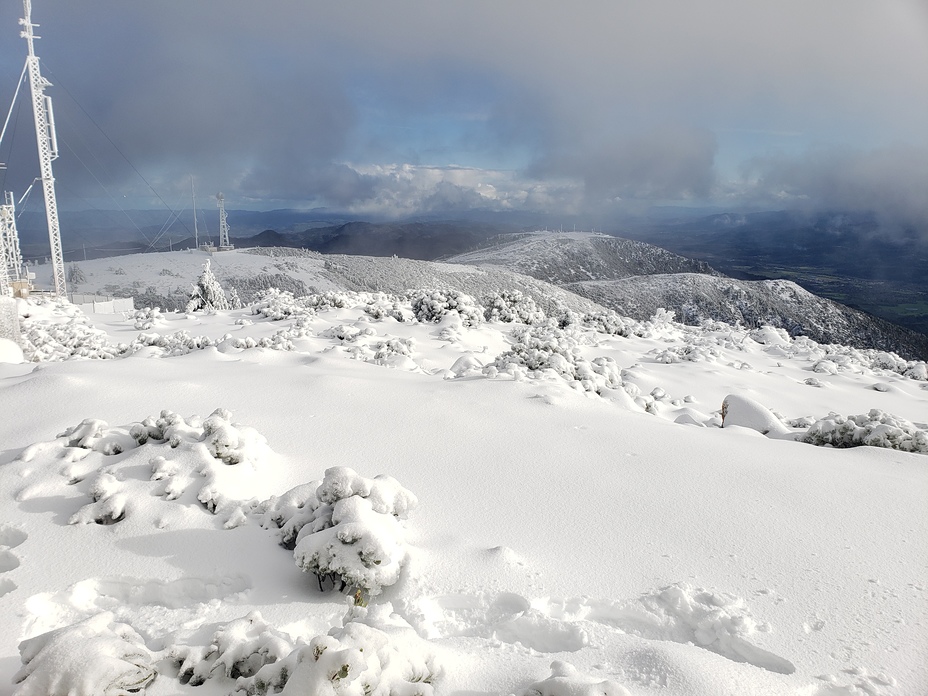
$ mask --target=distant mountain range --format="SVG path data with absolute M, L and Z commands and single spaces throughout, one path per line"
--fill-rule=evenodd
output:
M 907 356 L 928 357 L 928 246 L 916 230 L 899 230 L 888 239 L 873 216 L 861 214 L 806 215 L 790 212 L 696 216 L 693 210 L 676 219 L 669 210 L 649 221 L 630 222 L 623 232 L 635 240 L 600 234 L 564 232 L 535 233 L 504 223 L 423 220 L 380 222 L 346 221 L 324 211 L 230 211 L 235 246 L 306 248 L 323 253 L 447 261 L 503 268 L 562 287 L 636 318 L 647 318 L 658 305 L 673 309 L 682 321 L 713 319 L 750 325 L 762 321 L 810 335 L 819 341 L 891 348 Z M 194 247 L 191 211 L 170 226 L 153 224 L 164 215 L 147 210 L 135 215 L 135 230 L 126 234 L 126 217 L 111 213 L 105 220 L 97 212 L 63 214 L 63 224 L 86 230 L 86 225 L 98 225 L 84 236 L 103 243 L 65 243 L 67 261 Z M 827 303 L 792 284 L 773 285 L 756 282 L 766 279 L 790 279 L 808 290 L 852 306 Z M 35 231 L 23 235 L 23 251 L 46 249 L 48 243 Z M 200 242 L 208 238 L 208 226 L 200 222 Z M 270 222 L 278 229 L 259 228 Z M 915 331 L 897 330 L 895 323 Z M 204 222 L 209 210 L 197 216 Z M 893 322 L 877 320 L 873 313 Z
M 905 227 L 886 225 L 876 214 L 840 211 L 821 213 L 779 211 L 742 214 L 726 213 L 700 216 L 691 214 L 674 218 L 668 210 L 662 217 L 629 223 L 618 233 L 622 236 L 652 243 L 687 257 L 703 260 L 730 276 L 747 280 L 783 278 L 795 281 L 812 292 L 860 309 L 923 333 L 928 333 L 928 228 L 912 225 Z

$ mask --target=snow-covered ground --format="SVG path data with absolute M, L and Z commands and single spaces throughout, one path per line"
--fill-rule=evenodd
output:
M 301 301 L 273 292 L 251 307 L 213 312 L 83 316 L 68 304 L 20 304 L 28 363 L 7 344 L 0 356 L 0 454 L 0 694 L 101 694 L 105 685 L 147 686 L 147 694 L 397 694 L 685 695 L 918 696 L 928 692 L 928 456 L 928 382 L 924 363 L 796 339 L 770 328 L 748 332 L 720 324 L 684 328 L 659 314 L 650 322 L 588 317 L 559 328 L 518 306 L 535 325 L 480 321 L 469 298 L 436 293 L 402 297 L 338 292 Z M 809 440 L 868 438 L 872 446 L 833 449 L 795 441 L 805 432 Z

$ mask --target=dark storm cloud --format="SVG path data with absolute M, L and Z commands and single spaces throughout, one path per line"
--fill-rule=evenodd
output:
M 125 162 L 109 149 L 63 92 L 70 92 L 148 180 L 168 198 L 184 195 L 192 173 L 201 187 L 256 206 L 321 205 L 369 210 L 480 204 L 571 209 L 618 199 L 711 199 L 732 174 L 720 165 L 764 156 L 751 165 L 765 192 L 782 180 L 799 196 L 819 197 L 822 163 L 814 156 L 790 160 L 742 137 L 735 146 L 725 133 L 795 133 L 803 146 L 822 142 L 869 153 L 897 141 L 905 148 L 928 146 L 928 9 L 921 0 L 782 0 L 778 2 L 731 0 L 630 2 L 490 1 L 367 0 L 345 3 L 298 0 L 161 0 L 144 4 L 116 0 L 34 0 L 33 15 L 41 25 L 38 51 L 51 75 L 61 137 L 117 195 L 150 195 Z M 0 104 L 5 104 L 25 51 L 16 23 L 21 3 L 0 4 Z M 65 149 L 55 171 L 83 194 L 96 183 Z M 450 173 L 398 175 L 402 165 L 440 166 L 461 164 L 488 172 L 462 181 Z M 872 157 L 855 181 L 876 191 L 884 177 Z M 506 181 L 490 170 L 513 169 L 517 179 Z

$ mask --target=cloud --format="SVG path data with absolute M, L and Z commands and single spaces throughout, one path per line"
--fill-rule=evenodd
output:
M 708 131 L 684 127 L 668 127 L 654 129 L 616 142 L 602 144 L 582 150 L 572 150 L 547 156 L 530 167 L 529 171 L 535 178 L 568 177 L 583 181 L 586 203 L 596 206 L 624 199 L 677 200 L 708 197 L 715 183 L 714 157 L 716 150 L 715 136 Z
M 470 206 L 570 213 L 648 200 L 711 200 L 720 191 L 718 164 L 749 160 L 751 182 L 728 194 L 774 201 L 776 189 L 797 200 L 861 202 L 920 210 L 892 158 L 920 182 L 918 166 L 903 150 L 928 147 L 928 10 L 922 0 L 787 0 L 765 3 L 736 0 L 565 3 L 552 0 L 437 2 L 430 0 L 319 2 L 312 0 L 163 0 L 150 4 L 111 0 L 44 0 L 32 10 L 41 27 L 38 51 L 52 81 L 62 152 L 55 174 L 75 207 L 102 181 L 116 197 L 156 202 L 147 187 L 88 120 L 89 116 L 168 202 L 185 195 L 191 173 L 205 192 L 223 190 L 231 206 L 241 200 L 254 207 L 326 206 L 355 211 L 460 209 Z M 22 64 L 26 44 L 18 39 L 20 5 L 0 4 L 0 106 Z M 873 155 L 771 155 L 759 144 L 768 133 L 796 133 L 794 151 L 813 142 L 833 143 L 836 151 L 885 152 L 889 138 L 902 144 L 882 162 Z M 20 191 L 37 172 L 32 164 L 10 168 L 9 181 Z M 87 114 L 68 100 L 74 94 Z
M 863 151 L 844 147 L 829 147 L 815 148 L 800 156 L 779 156 L 757 157 L 746 163 L 743 169 L 743 189 L 738 195 L 757 204 L 810 208 L 820 210 L 859 210 L 876 212 L 884 221 L 899 225 L 912 225 L 928 229 L 928 149 L 909 146 L 895 146 Z

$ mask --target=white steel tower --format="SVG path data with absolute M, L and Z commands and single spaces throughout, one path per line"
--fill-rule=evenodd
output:
M 15 222 L 15 206 L 12 193 L 4 192 L 4 203 L 0 205 L 0 295 L 5 295 L 15 282 L 21 280 L 23 264 Z
M 224 197 L 222 193 L 217 194 L 220 221 L 219 228 L 219 251 L 225 251 L 233 249 L 229 237 L 229 228 L 226 211 L 224 205 Z
M 45 88 L 52 85 L 40 73 L 39 59 L 34 52 L 34 39 L 41 38 L 34 34 L 33 30 L 37 25 L 31 22 L 31 0 L 24 0 L 24 17 L 19 21 L 23 28 L 21 36 L 26 39 L 28 47 L 27 65 L 32 95 L 34 119 L 45 204 L 52 264 L 54 273 L 55 295 L 63 297 L 67 294 L 65 273 L 52 166 L 52 161 L 58 157 L 57 144 L 51 98 L 43 93 Z

